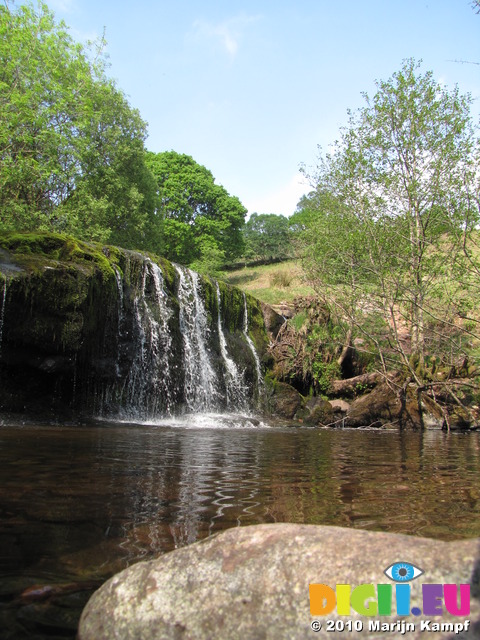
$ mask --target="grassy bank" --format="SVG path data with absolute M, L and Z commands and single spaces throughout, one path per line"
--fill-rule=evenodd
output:
M 307 283 L 300 264 L 296 261 L 292 260 L 286 262 L 242 268 L 238 270 L 227 273 L 224 278 L 225 281 L 240 288 L 266 303 L 273 305 L 292 302 L 296 296 L 312 295 L 314 291 Z

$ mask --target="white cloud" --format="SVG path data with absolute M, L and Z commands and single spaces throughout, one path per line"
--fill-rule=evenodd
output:
M 55 12 L 70 13 L 74 9 L 76 4 L 76 0 L 50 0 L 48 4 L 49 8 Z
M 216 24 L 203 20 L 198 20 L 194 22 L 191 37 L 194 41 L 212 40 L 220 45 L 223 50 L 231 57 L 234 58 L 238 52 L 240 41 L 247 26 L 259 19 L 259 16 L 248 16 L 243 14 Z
M 247 207 L 249 214 L 255 213 L 274 213 L 289 216 L 294 212 L 301 197 L 311 191 L 311 188 L 302 175 L 298 173 L 292 177 L 288 183 L 281 185 L 275 190 L 263 195 L 249 199 L 242 199 L 243 204 Z

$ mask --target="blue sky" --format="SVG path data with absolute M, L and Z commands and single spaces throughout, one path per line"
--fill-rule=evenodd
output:
M 48 7 L 70 27 L 72 36 L 81 42 L 100 36 L 105 26 L 111 67 L 109 73 L 149 125 L 148 149 L 157 152 L 171 149 L 188 154 L 207 167 L 230 194 L 238 196 L 250 212 L 292 214 L 300 195 L 308 190 L 298 170 L 300 164 L 315 165 L 318 144 L 325 148 L 339 136 L 339 127 L 347 123 L 347 111 L 364 105 L 361 91 L 373 96 L 376 79 L 389 79 L 406 58 L 423 59 L 423 71 L 432 70 L 437 81 L 452 87 L 457 84 L 462 92 L 470 92 L 476 100 L 473 112 L 478 119 L 480 98 L 480 19 L 467 0 L 167 0 L 127 2 L 123 0 L 47 0 Z

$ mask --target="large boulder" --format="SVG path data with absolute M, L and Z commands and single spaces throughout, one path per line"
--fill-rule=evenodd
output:
M 401 637 L 401 623 L 411 623 L 415 627 L 406 634 L 409 639 L 430 637 L 430 633 L 421 629 L 422 621 L 428 619 L 433 623 L 464 624 L 465 618 L 444 613 L 437 616 L 411 615 L 407 616 L 387 615 L 367 617 L 351 611 L 351 615 L 338 616 L 335 610 L 324 618 L 310 615 L 309 585 L 322 583 L 335 589 L 337 584 L 349 584 L 353 588 L 361 584 L 393 584 L 383 573 L 393 562 L 410 562 L 424 571 L 424 575 L 411 582 L 411 607 L 422 605 L 422 584 L 471 584 L 471 607 L 468 632 L 454 634 L 452 630 L 435 633 L 434 638 L 480 638 L 479 567 L 479 539 L 445 542 L 394 534 L 312 525 L 270 524 L 231 529 L 193 545 L 179 549 L 148 562 L 140 562 L 110 579 L 91 598 L 81 617 L 78 640 L 160 640 L 164 639 L 201 640 L 292 640 L 318 637 L 333 638 L 353 635 L 327 632 L 327 620 L 359 621 L 364 630 L 353 633 L 357 638 Z M 388 634 L 369 628 L 370 622 L 393 625 Z M 322 629 L 315 637 L 311 624 L 322 624 Z M 392 609 L 396 611 L 394 595 Z
M 368 426 L 377 427 L 387 424 L 398 426 L 402 412 L 402 405 L 400 399 L 390 386 L 386 383 L 382 383 L 370 392 L 357 398 L 351 405 L 343 422 L 346 427 L 363 427 Z
M 287 419 L 293 419 L 302 406 L 303 404 L 303 399 L 300 393 L 292 386 L 286 383 L 276 381 L 274 384 L 273 391 L 270 400 L 270 409 L 276 416 Z

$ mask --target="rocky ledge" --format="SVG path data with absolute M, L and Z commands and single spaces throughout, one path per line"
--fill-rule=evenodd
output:
M 360 375 L 347 379 L 333 381 L 326 397 L 319 396 L 303 397 L 292 385 L 282 382 L 273 382 L 270 400 L 271 412 L 283 418 L 296 420 L 308 426 L 344 428 L 394 428 L 455 430 L 459 431 L 476 430 L 480 428 L 480 408 L 473 399 L 467 399 L 467 406 L 450 402 L 448 398 L 441 398 L 438 392 L 436 401 L 428 393 L 419 391 L 414 384 L 405 384 L 404 378 L 397 372 L 393 372 L 387 377 L 377 373 Z M 459 390 L 464 383 L 468 393 L 468 380 L 458 379 Z
M 0 412 L 39 420 L 75 420 L 98 416 L 119 416 L 140 419 L 199 407 L 218 410 L 235 401 L 242 407 L 259 404 L 259 360 L 265 360 L 268 343 L 260 302 L 236 288 L 192 272 L 163 258 L 94 243 L 85 243 L 61 234 L 39 233 L 1 233 L 0 238 Z
M 361 631 L 355 631 L 355 638 L 402 637 L 402 625 L 411 624 L 406 635 L 410 640 L 429 636 L 429 628 L 437 640 L 451 638 L 480 638 L 480 590 L 479 539 L 445 542 L 402 535 L 313 525 L 269 524 L 232 529 L 187 547 L 176 550 L 151 561 L 136 564 L 113 577 L 92 596 L 81 617 L 78 640 L 160 640 L 165 639 L 292 640 L 317 637 L 344 637 L 340 634 L 327 632 L 327 621 L 356 622 Z M 322 583 L 335 589 L 336 584 L 361 585 L 393 584 L 383 573 L 392 563 L 408 562 L 423 570 L 424 574 L 411 582 L 411 607 L 422 606 L 422 584 L 470 584 L 470 613 L 466 616 L 452 616 L 443 608 L 443 613 L 435 616 L 360 615 L 352 609 L 349 615 L 338 616 L 335 608 L 328 616 L 316 617 L 310 614 L 309 585 Z M 313 634 L 312 623 L 323 625 L 319 633 Z M 394 595 L 391 610 L 396 611 Z

